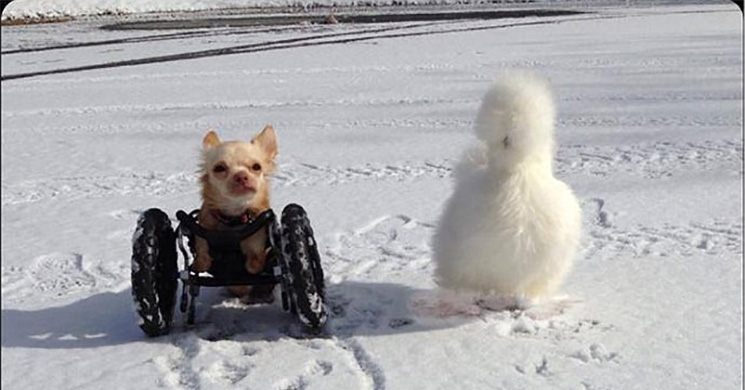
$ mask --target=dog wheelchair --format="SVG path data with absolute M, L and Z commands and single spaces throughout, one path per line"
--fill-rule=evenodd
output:
M 317 330 L 323 327 L 327 318 L 327 310 L 325 305 L 324 276 L 317 247 L 309 221 L 303 207 L 292 203 L 284 208 L 279 222 L 271 208 L 250 221 L 218 231 L 208 230 L 198 224 L 198 209 L 189 213 L 179 210 L 176 214 L 179 223 L 175 231 L 167 214 L 158 208 L 149 209 L 139 217 L 133 239 L 133 248 L 131 278 L 135 309 L 140 318 L 139 327 L 151 338 L 169 333 L 172 324 L 179 280 L 182 286 L 179 308 L 190 325 L 195 323 L 195 302 L 201 287 L 234 286 L 254 286 L 252 291 L 258 291 L 264 294 L 264 298 L 271 298 L 276 287 L 280 287 L 282 309 L 298 317 L 301 323 L 311 330 Z M 245 258 L 240 248 L 240 241 L 263 228 L 267 228 L 266 266 L 260 274 L 250 274 L 244 267 Z M 213 261 L 210 269 L 205 273 L 199 274 L 190 267 L 190 259 L 195 258 L 195 235 L 207 241 Z M 178 269 L 177 244 L 183 258 L 183 270 Z M 188 239 L 188 251 L 184 244 L 184 238 Z

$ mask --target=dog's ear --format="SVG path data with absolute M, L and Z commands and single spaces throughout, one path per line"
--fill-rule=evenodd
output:
M 219 138 L 215 132 L 214 131 L 210 131 L 204 136 L 203 141 L 203 149 L 207 150 L 212 148 L 220 144 L 221 142 Z
M 251 140 L 251 143 L 257 145 L 265 151 L 269 157 L 269 159 L 273 161 L 278 153 L 277 140 L 275 132 L 273 127 L 271 124 L 267 124 L 263 130 L 256 136 Z

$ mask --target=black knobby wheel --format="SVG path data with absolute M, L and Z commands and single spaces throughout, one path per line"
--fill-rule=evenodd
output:
M 312 328 L 320 328 L 326 323 L 327 313 L 324 301 L 324 277 L 316 244 L 308 218 L 303 208 L 295 204 L 291 204 L 284 208 L 281 219 L 281 238 L 282 257 L 286 263 L 288 273 L 287 275 L 293 309 L 304 324 Z
M 177 265 L 176 238 L 168 215 L 158 209 L 149 209 L 139 217 L 133 239 L 132 269 L 131 273 L 132 285 L 132 293 L 136 310 L 141 319 L 140 324 L 141 329 L 149 336 L 153 337 L 166 334 L 170 331 L 176 299 L 177 281 Z

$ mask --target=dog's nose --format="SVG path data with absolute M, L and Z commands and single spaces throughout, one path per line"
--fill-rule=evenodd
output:
M 255 178 L 252 178 L 248 172 L 236 172 L 232 177 L 230 185 L 230 190 L 233 194 L 238 195 L 244 195 L 250 192 L 255 192 L 257 183 Z
M 249 180 L 248 173 L 243 171 L 240 171 L 235 174 L 233 178 L 236 183 L 241 184 L 247 184 Z

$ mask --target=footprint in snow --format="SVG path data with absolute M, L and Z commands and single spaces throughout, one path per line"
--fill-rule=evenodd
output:
M 92 287 L 96 285 L 96 279 L 86 268 L 83 255 L 75 253 L 68 254 L 64 253 L 52 253 L 54 254 L 44 255 L 36 258 L 28 271 L 28 278 L 34 283 L 34 288 L 42 292 L 48 293 L 61 296 L 75 290 Z

